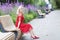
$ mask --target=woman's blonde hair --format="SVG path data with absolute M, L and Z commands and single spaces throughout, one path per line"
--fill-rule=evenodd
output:
M 17 14 L 19 14 L 20 10 L 23 14 L 23 5 L 20 5 L 17 10 Z

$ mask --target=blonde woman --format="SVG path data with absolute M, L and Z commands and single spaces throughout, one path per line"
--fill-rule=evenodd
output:
M 32 26 L 29 24 L 24 23 L 24 18 L 23 14 L 24 12 L 24 8 L 23 10 L 24 6 L 22 5 L 18 7 L 17 12 L 18 15 L 17 16 L 16 24 L 15 24 L 17 28 L 19 28 L 23 34 L 29 32 L 30 32 L 32 38 L 35 39 L 39 39 L 39 37 L 38 37 L 34 34 Z

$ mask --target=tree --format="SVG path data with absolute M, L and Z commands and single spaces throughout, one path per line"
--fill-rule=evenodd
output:
M 56 2 L 57 7 L 60 8 L 60 0 L 55 0 Z
M 46 4 L 44 0 L 37 0 L 39 1 L 35 0 L 35 4 L 37 5 L 41 5 L 44 6 Z
M 36 0 L 18 0 L 19 2 L 23 2 L 25 5 L 30 4 L 34 4 L 34 1 Z
M 56 1 L 57 0 L 50 0 L 50 2 L 55 10 L 56 7 L 57 9 Z
M 7 1 L 5 0 L 0 0 L 1 5 Z

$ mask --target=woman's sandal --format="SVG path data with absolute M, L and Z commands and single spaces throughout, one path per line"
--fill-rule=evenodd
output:
M 39 39 L 39 37 L 35 36 L 34 37 L 30 36 L 34 39 Z

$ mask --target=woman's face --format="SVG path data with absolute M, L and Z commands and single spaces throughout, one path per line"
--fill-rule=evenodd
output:
M 19 16 L 23 15 L 23 13 L 20 9 L 19 11 L 19 14 L 17 15 L 21 15 Z

